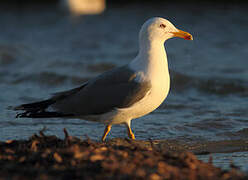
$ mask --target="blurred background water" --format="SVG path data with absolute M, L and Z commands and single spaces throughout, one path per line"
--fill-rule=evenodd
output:
M 0 140 L 15 139 L 24 139 L 46 127 L 46 134 L 53 134 L 63 137 L 62 129 L 67 128 L 71 135 L 82 137 L 88 136 L 92 139 L 97 140 L 102 136 L 104 125 L 76 119 L 15 119 L 15 112 L 8 110 L 7 106 L 12 106 L 44 99 L 49 97 L 51 93 L 65 90 L 76 87 L 88 79 L 112 68 L 126 64 L 135 57 L 138 51 L 138 32 L 144 21 L 153 16 L 159 16 L 169 19 L 177 28 L 190 32 L 195 40 L 190 42 L 180 39 L 173 39 L 165 42 L 172 79 L 171 91 L 168 97 L 159 109 L 144 117 L 132 121 L 132 126 L 137 139 L 175 139 L 184 142 L 201 142 L 227 140 L 248 140 L 248 45 L 247 41 L 248 17 L 247 4 L 202 2 L 187 3 L 183 2 L 171 3 L 167 1 L 159 1 L 140 3 L 110 3 L 95 15 L 68 15 L 54 4 L 25 4 L 19 3 L 5 5 L 0 7 L 0 107 Z M 126 136 L 126 129 L 122 126 L 115 126 L 107 138 Z M 229 154 L 230 158 L 234 158 L 243 165 L 248 162 L 246 151 L 237 155 Z M 220 155 L 220 162 L 226 166 L 225 156 Z

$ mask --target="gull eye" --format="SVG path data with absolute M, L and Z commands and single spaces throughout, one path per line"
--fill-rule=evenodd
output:
M 164 24 L 160 24 L 160 28 L 165 28 L 167 26 Z

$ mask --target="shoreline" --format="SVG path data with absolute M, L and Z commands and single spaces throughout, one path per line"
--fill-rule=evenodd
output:
M 105 142 L 97 142 L 89 139 L 83 140 L 69 135 L 64 128 L 65 138 L 61 140 L 55 136 L 46 136 L 41 130 L 38 136 L 36 133 L 27 140 L 9 140 L 5 142 L 0 142 L 0 162 L 1 166 L 0 175 L 1 179 L 66 179 L 70 178 L 77 179 L 81 178 L 90 179 L 183 179 L 217 179 L 247 179 L 248 177 L 234 165 L 230 164 L 230 170 L 223 170 L 213 165 L 211 155 L 208 163 L 201 162 L 193 153 L 189 152 L 190 149 L 197 154 L 211 153 L 211 146 L 209 149 L 198 146 L 194 150 L 191 145 L 182 145 L 163 140 L 149 141 L 135 141 L 127 139 L 115 138 Z M 223 140 L 223 142 L 228 147 L 232 146 Z M 237 145 L 242 143 L 237 141 Z

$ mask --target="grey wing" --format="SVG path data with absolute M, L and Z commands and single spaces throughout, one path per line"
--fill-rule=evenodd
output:
M 88 84 L 77 92 L 70 95 L 64 98 L 60 99 L 51 106 L 61 113 L 79 115 L 89 115 L 105 113 L 110 111 L 116 108 L 123 108 L 128 107 L 132 105 L 143 98 L 151 88 L 150 82 L 138 82 L 135 80 L 136 74 L 135 72 L 128 68 L 128 66 L 124 66 L 103 74 L 92 80 L 88 82 Z

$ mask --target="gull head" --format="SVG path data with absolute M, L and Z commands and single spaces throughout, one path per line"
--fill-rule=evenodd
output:
M 179 37 L 188 40 L 193 40 L 193 39 L 192 35 L 187 32 L 177 29 L 171 22 L 163 18 L 158 17 L 154 17 L 147 20 L 143 25 L 140 31 L 139 36 L 140 40 L 143 41 L 157 41 L 164 42 L 169 39 L 175 37 Z

